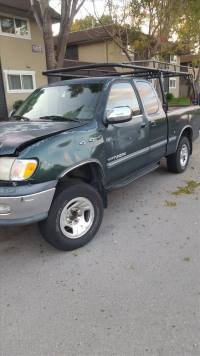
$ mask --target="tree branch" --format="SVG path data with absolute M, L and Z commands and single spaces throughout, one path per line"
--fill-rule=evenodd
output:
M 43 32 L 43 19 L 41 15 L 41 12 L 37 10 L 41 8 L 38 8 L 35 2 L 35 0 L 30 0 L 30 2 L 31 8 L 35 18 L 37 24 L 41 32 Z
M 122 41 L 122 39 L 120 35 L 120 29 L 118 30 L 118 34 L 120 38 L 120 40 L 117 40 L 117 32 L 114 27 L 117 25 L 115 24 L 113 24 L 113 30 L 115 30 L 114 33 L 110 32 L 106 26 L 105 26 L 101 20 L 98 15 L 95 7 L 94 0 L 92 0 L 93 4 L 94 13 L 98 21 L 101 25 L 106 33 L 112 38 L 114 43 L 124 52 L 127 57 L 129 61 L 132 61 L 132 59 L 130 55 L 129 56 L 129 52 L 125 46 L 123 46 Z M 134 54 L 133 50 L 132 52 L 131 50 L 130 52 Z

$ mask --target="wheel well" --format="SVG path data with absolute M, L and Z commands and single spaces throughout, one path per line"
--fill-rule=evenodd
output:
M 104 207 L 107 207 L 107 196 L 103 181 L 103 174 L 102 169 L 99 164 L 94 162 L 95 163 L 87 163 L 81 166 L 77 167 L 73 169 L 65 175 L 59 180 L 57 188 L 58 187 L 59 188 L 66 185 L 66 184 L 69 179 L 73 180 L 78 179 L 84 181 L 84 182 L 92 185 L 98 190 L 100 194 L 103 199 L 104 205 Z
M 182 133 L 180 138 L 185 137 L 187 137 L 189 139 L 190 145 L 190 154 L 192 154 L 193 146 L 192 141 L 193 143 L 192 137 L 193 139 L 193 133 L 192 128 L 188 127 L 184 129 Z

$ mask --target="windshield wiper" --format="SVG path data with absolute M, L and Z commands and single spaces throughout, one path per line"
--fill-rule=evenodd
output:
M 83 120 L 76 118 L 72 118 L 56 115 L 48 115 L 50 116 L 45 116 L 39 117 L 39 120 L 43 120 L 56 121 L 70 121 L 79 122 L 83 121 Z
M 15 119 L 19 121 L 27 121 L 25 122 L 30 121 L 30 119 L 24 116 L 19 115 L 16 115 L 12 116 L 12 119 Z

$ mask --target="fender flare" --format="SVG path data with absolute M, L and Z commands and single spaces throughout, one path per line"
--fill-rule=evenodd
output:
M 179 143 L 183 133 L 186 129 L 190 129 L 192 131 L 192 135 L 193 137 L 193 130 L 191 125 L 188 125 L 184 126 L 184 127 L 181 131 L 178 138 L 176 145 L 176 150 L 177 150 Z M 192 138 L 191 139 L 191 153 L 192 151 Z
M 85 160 L 75 164 L 72 166 L 71 166 L 65 170 L 58 176 L 58 180 L 62 178 L 69 173 L 75 169 L 81 167 L 85 165 L 94 163 L 98 165 L 101 171 L 102 177 L 106 176 L 105 175 L 103 167 L 100 161 L 96 159 L 87 159 L 89 160 Z

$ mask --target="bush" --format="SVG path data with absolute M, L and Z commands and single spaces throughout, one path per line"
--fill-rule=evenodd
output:
M 175 96 L 171 93 L 167 93 L 166 96 L 167 101 L 169 101 L 173 99 L 174 97 Z
M 22 100 L 16 100 L 13 105 L 13 109 L 16 110 L 22 105 L 24 101 Z
M 184 97 L 174 97 L 172 100 L 168 101 L 169 105 L 172 106 L 189 106 L 191 103 L 190 98 Z

